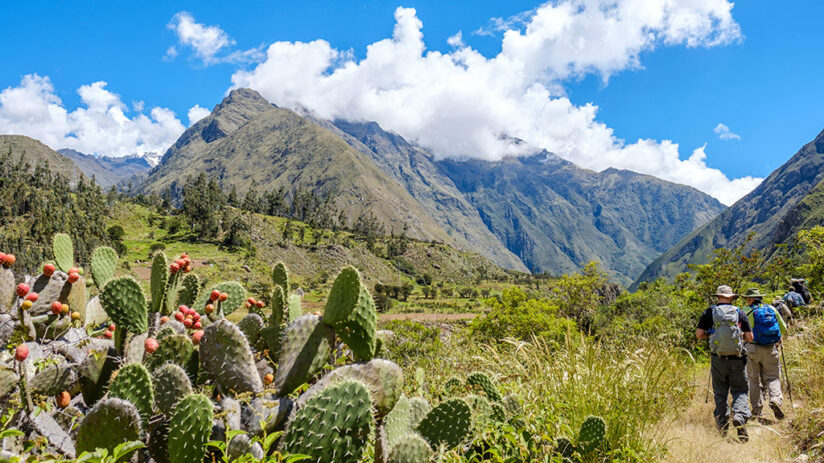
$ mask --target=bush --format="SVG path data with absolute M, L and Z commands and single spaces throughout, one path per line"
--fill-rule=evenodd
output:
M 523 290 L 517 287 L 513 287 L 504 290 L 500 298 L 492 298 L 485 301 L 492 309 L 486 316 L 475 318 L 472 322 L 470 328 L 472 332 L 488 340 L 498 340 L 509 337 L 521 340 L 530 340 L 535 336 L 552 345 L 556 345 L 564 339 L 568 331 L 576 331 L 576 325 L 574 321 L 557 316 L 559 308 L 544 299 L 530 298 Z

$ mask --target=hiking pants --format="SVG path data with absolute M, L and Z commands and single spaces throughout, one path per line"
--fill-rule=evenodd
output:
M 712 384 L 715 403 L 714 417 L 716 421 L 716 425 L 720 430 L 728 425 L 730 417 L 730 410 L 728 404 L 728 397 L 732 394 L 732 410 L 735 424 L 745 424 L 750 417 L 750 410 L 748 402 L 748 385 L 746 365 L 747 361 L 746 357 L 734 358 L 713 356 L 711 358 L 711 370 Z
M 747 366 L 747 375 L 749 379 L 749 391 L 751 407 L 753 416 L 760 416 L 763 408 L 763 397 L 768 396 L 769 403 L 774 403 L 781 407 L 783 399 L 780 381 L 780 354 L 778 345 L 760 345 L 749 342 L 746 347 L 748 359 Z

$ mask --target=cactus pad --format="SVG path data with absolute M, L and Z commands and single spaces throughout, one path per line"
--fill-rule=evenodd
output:
M 430 411 L 417 427 L 417 431 L 428 441 L 433 448 L 437 448 L 442 444 L 449 448 L 454 448 L 467 438 L 470 432 L 471 422 L 471 411 L 469 406 L 463 399 L 454 399 L 441 403 Z
M 430 412 L 431 408 L 430 404 L 425 399 L 417 397 L 409 400 L 409 423 L 410 429 L 415 429 L 418 425 L 426 416 Z
M 254 313 L 250 313 L 240 320 L 237 325 L 247 338 L 249 344 L 254 345 L 259 338 L 261 329 L 263 328 L 264 322 L 261 316 Z
M 178 402 L 186 396 L 192 393 L 192 386 L 183 368 L 175 364 L 166 364 L 154 371 L 154 396 L 156 405 L 159 411 L 168 417 L 171 417 L 175 406 Z
M 29 388 L 32 394 L 39 394 L 51 396 L 55 395 L 64 390 L 71 390 L 75 388 L 78 380 L 77 375 L 72 365 L 68 364 L 60 364 L 56 365 L 52 365 L 37 373 L 29 382 Z
M 412 433 L 405 436 L 393 446 L 388 459 L 388 463 L 428 463 L 433 454 L 433 451 L 422 437 L 417 434 Z
M 501 403 L 507 413 L 507 417 L 513 417 L 519 415 L 523 413 L 522 407 L 520 402 L 515 396 L 511 395 L 507 395 L 502 399 Z
M 297 403 L 299 407 L 307 400 L 332 385 L 349 380 L 358 380 L 368 387 L 373 405 L 376 411 L 376 417 L 381 418 L 391 411 L 400 397 L 403 386 L 403 372 L 395 363 L 382 359 L 374 359 L 368 362 L 343 366 L 334 370 L 322 378 L 301 396 Z
M 604 439 L 606 434 L 606 425 L 604 421 L 601 417 L 593 416 L 589 416 L 583 423 L 580 430 L 578 448 L 581 454 L 585 455 L 591 453 L 600 446 Z
M 111 383 L 109 389 L 109 396 L 126 400 L 132 403 L 138 410 L 144 423 L 147 423 L 151 415 L 154 398 L 151 378 L 146 368 L 141 364 L 134 363 L 123 366 L 117 373 Z
M 285 266 L 282 262 L 278 262 L 275 266 L 272 273 L 272 280 L 274 285 L 282 288 L 283 293 L 285 297 L 288 297 L 291 291 L 288 272 Z
M 14 302 L 15 298 L 15 294 L 16 284 L 14 275 L 11 269 L 0 266 L 0 314 L 8 313 Z
M 284 325 L 288 316 L 287 309 L 287 301 L 281 286 L 275 286 L 271 296 L 271 314 L 269 320 L 269 324 L 272 326 L 277 326 Z
M 53 251 L 57 267 L 64 272 L 68 272 L 74 265 L 74 252 L 72 240 L 67 234 L 62 233 L 58 233 L 53 236 Z
M 166 287 L 169 276 L 169 272 L 167 260 L 165 253 L 161 252 L 157 252 L 154 256 L 152 261 L 150 281 L 151 312 L 161 312 L 163 308 L 163 301 Z
M 564 437 L 561 437 L 556 440 L 555 451 L 561 456 L 566 459 L 571 459 L 574 455 L 576 450 L 574 446 L 570 440 Z
M 489 377 L 485 373 L 479 372 L 473 372 L 466 378 L 466 385 L 474 390 L 479 390 L 484 392 L 489 400 L 499 402 L 502 398 L 500 393 Z
M 477 430 L 484 425 L 488 420 L 492 412 L 490 402 L 485 397 L 472 394 L 464 397 L 464 399 L 470 407 L 472 414 L 472 419 L 473 425 Z
M 289 325 L 284 333 L 274 385 L 281 397 L 290 393 L 297 387 L 306 382 L 324 366 L 329 358 L 334 337 L 333 330 L 321 322 L 321 318 L 312 314 L 300 317 Z
M 360 461 L 365 449 L 372 419 L 370 400 L 367 388 L 362 383 L 355 381 L 346 381 L 326 389 L 308 401 L 303 408 L 299 409 L 290 424 L 284 439 L 284 449 L 290 453 L 310 455 L 311 459 L 306 461 L 321 462 L 355 463 Z
M 137 334 L 146 332 L 148 327 L 148 317 L 145 297 L 137 281 L 130 277 L 120 277 L 109 281 L 103 289 L 100 295 L 100 300 L 103 308 L 119 329 L 124 329 L 129 332 Z
M 491 404 L 491 412 L 490 416 L 493 421 L 497 422 L 502 423 L 507 421 L 507 415 L 506 411 L 503 406 L 499 403 L 496 402 Z
M 232 391 L 237 393 L 262 391 L 263 385 L 256 368 L 254 358 L 249 343 L 243 333 L 237 326 L 226 320 L 220 320 L 206 328 L 200 343 L 200 360 L 203 367 L 211 379 L 223 389 L 224 393 Z
M 168 446 L 170 463 L 194 463 L 203 461 L 206 449 L 205 445 L 211 434 L 214 414 L 212 402 L 206 397 L 200 394 L 190 394 L 177 403 L 169 424 Z
M 360 276 L 354 267 L 346 267 L 338 275 L 331 289 L 324 311 L 323 322 L 333 327 L 337 335 L 349 346 L 357 360 L 369 360 L 374 357 L 376 345 L 376 336 L 377 313 L 371 295 L 361 282 Z
M 103 288 L 108 281 L 114 278 L 118 260 L 118 256 L 116 252 L 112 247 L 102 246 L 95 249 L 91 257 L 90 268 L 95 285 L 99 288 Z
M 443 387 L 444 393 L 448 395 L 456 393 L 463 389 L 463 382 L 459 378 L 452 376 L 445 382 Z
M 401 439 L 409 434 L 410 429 L 409 420 L 410 408 L 409 401 L 403 394 L 398 400 L 393 408 L 384 418 L 383 422 L 385 433 L 386 444 L 388 449 L 392 449 Z
M 159 339 L 157 350 L 153 353 L 145 355 L 145 362 L 148 368 L 153 371 L 165 364 L 172 363 L 183 367 L 189 360 L 194 352 L 195 348 L 188 336 L 177 333 L 166 335 Z
M 301 298 L 298 294 L 294 294 L 288 297 L 288 312 L 287 321 L 290 323 L 294 321 L 301 316 L 303 312 L 301 302 Z
M 17 388 L 19 378 L 16 373 L 11 369 L 3 367 L 0 367 L 0 399 L 2 399 L 11 392 Z
M 200 282 L 198 277 L 191 273 L 187 273 L 181 281 L 181 287 L 178 296 L 177 305 L 185 305 L 189 307 L 193 307 L 199 293 L 200 287 Z
M 105 448 L 111 453 L 117 445 L 129 441 L 139 440 L 142 431 L 140 414 L 133 404 L 125 400 L 114 398 L 109 398 L 99 401 L 77 426 L 76 449 L 78 454 L 87 451 L 91 452 L 98 448 Z

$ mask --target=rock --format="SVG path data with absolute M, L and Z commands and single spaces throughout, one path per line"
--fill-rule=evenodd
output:
M 0 345 L 6 345 L 11 338 L 12 334 L 13 334 L 16 323 L 10 314 L 0 314 Z
M 69 434 L 47 413 L 42 411 L 38 413 L 33 413 L 29 416 L 29 420 L 35 432 L 43 436 L 48 440 L 49 444 L 53 446 L 69 458 L 75 458 L 75 449 L 73 441 Z
M 262 421 L 265 426 L 265 431 L 269 433 L 283 428 L 283 424 L 291 409 L 292 405 L 292 401 L 288 398 L 280 398 L 274 397 L 270 399 L 264 398 L 254 398 L 242 411 L 242 424 L 241 428 L 252 435 L 263 435 L 264 427 L 260 426 Z

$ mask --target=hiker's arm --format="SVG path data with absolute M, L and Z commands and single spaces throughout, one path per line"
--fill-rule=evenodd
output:
M 709 337 L 709 332 L 703 329 L 700 328 L 696 329 L 695 334 L 696 338 L 700 339 L 704 339 Z
M 753 342 L 754 338 L 753 333 L 750 331 L 746 332 L 743 332 L 742 335 L 744 340 L 748 342 Z
M 787 334 L 787 326 L 783 318 L 777 309 L 774 309 L 776 314 L 780 329 L 780 331 L 782 338 Z

